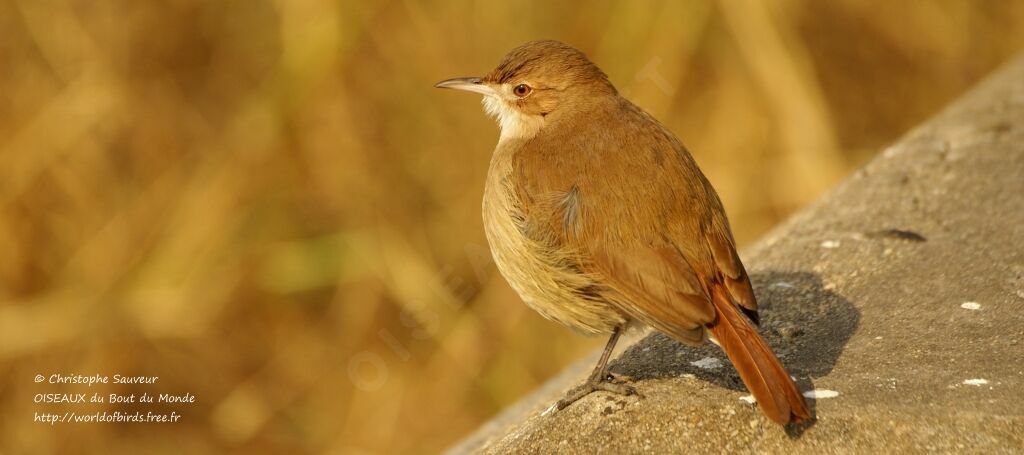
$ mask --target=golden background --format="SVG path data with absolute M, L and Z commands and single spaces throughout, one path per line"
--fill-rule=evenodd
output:
M 603 341 L 583 338 L 542 319 L 522 305 L 490 264 L 479 216 L 482 183 L 498 128 L 482 113 L 477 96 L 430 88 L 437 80 L 485 73 L 512 47 L 537 38 L 557 38 L 583 49 L 627 96 L 657 117 L 686 142 L 725 202 L 739 241 L 747 245 L 779 220 L 814 199 L 898 136 L 938 110 L 1024 46 L 1024 2 L 980 1 L 905 2 L 846 0 L 607 2 L 223 1 L 96 1 L 0 0 L 0 452 L 329 452 L 362 453 L 439 451 Z M 50 405 L 33 403 L 37 392 L 191 392 L 199 401 L 192 405 Z M 87 412 L 146 409 L 184 414 L 175 424 L 45 424 L 33 422 L 33 413 L 70 410 Z M 35 374 L 159 375 L 154 386 L 118 387 L 34 384 Z

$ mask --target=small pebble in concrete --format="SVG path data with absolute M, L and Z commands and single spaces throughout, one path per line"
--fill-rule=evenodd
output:
M 837 240 L 826 240 L 821 243 L 820 246 L 827 249 L 832 249 L 836 248 L 840 246 L 840 242 Z
M 703 369 L 710 370 L 717 369 L 721 367 L 723 363 L 719 359 L 712 357 L 706 357 L 696 361 L 690 362 L 691 365 L 696 366 Z
M 756 399 L 751 395 L 745 395 L 740 397 L 739 398 L 739 399 L 745 402 L 750 404 L 754 404 L 756 403 Z
M 988 381 L 984 379 L 968 379 L 963 381 L 963 383 L 967 385 L 981 386 L 982 385 L 988 384 Z
M 788 340 L 794 339 L 798 337 L 804 333 L 802 329 L 796 325 L 785 323 L 781 323 L 776 330 L 782 337 Z
M 814 389 L 814 390 L 803 392 L 803 396 L 807 398 L 816 399 L 833 398 L 838 396 L 839 392 L 831 390 L 823 389 Z
M 960 305 L 961 308 L 971 310 L 978 310 L 982 307 L 979 303 L 975 302 L 965 302 Z

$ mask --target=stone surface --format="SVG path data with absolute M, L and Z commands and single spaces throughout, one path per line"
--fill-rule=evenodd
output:
M 644 398 L 593 394 L 560 412 L 542 413 L 590 370 L 597 354 L 585 358 L 464 440 L 451 452 L 534 453 L 732 452 L 911 451 L 1024 452 L 1024 57 L 1002 69 L 930 122 L 911 132 L 821 200 L 774 230 L 744 255 L 762 310 L 761 331 L 805 391 L 817 390 L 810 403 L 817 419 L 804 427 L 783 429 L 764 418 L 755 405 L 741 399 L 748 394 L 723 353 L 714 345 L 691 349 L 656 333 L 635 338 L 612 365 L 611 371 L 630 377 Z

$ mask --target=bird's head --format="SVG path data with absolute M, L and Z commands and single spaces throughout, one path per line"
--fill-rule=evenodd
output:
M 585 110 L 597 101 L 618 94 L 606 75 L 581 52 L 573 47 L 557 41 L 546 40 L 529 42 L 509 52 L 495 69 L 481 77 L 467 77 L 451 79 L 437 83 L 435 87 L 468 91 L 482 94 L 485 111 L 496 118 L 501 129 L 501 138 L 528 138 L 534 136 L 547 125 Z

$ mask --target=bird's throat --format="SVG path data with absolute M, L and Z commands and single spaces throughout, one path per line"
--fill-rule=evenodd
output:
M 514 106 L 495 96 L 484 96 L 482 102 L 486 113 L 496 119 L 501 131 L 499 141 L 510 139 L 528 139 L 534 137 L 543 126 L 545 121 L 543 116 L 524 113 Z

